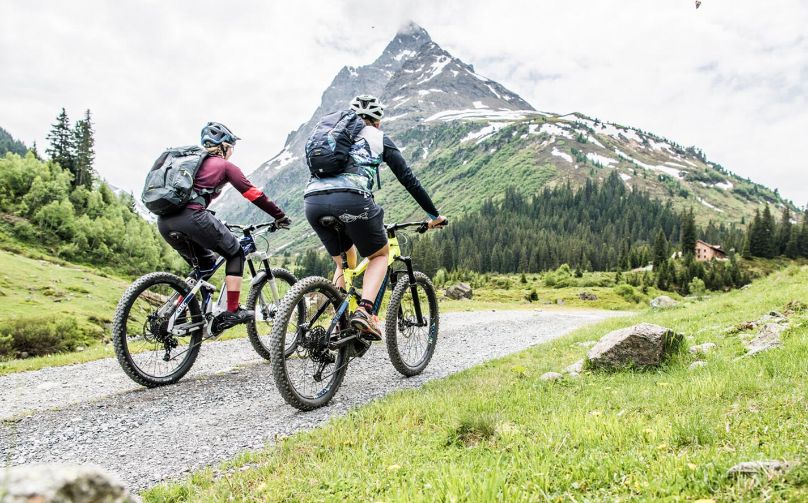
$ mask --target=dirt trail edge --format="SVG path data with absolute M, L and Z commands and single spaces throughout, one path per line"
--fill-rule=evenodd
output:
M 434 357 L 422 375 L 407 379 L 398 374 L 390 363 L 383 344 L 375 344 L 364 358 L 351 362 L 344 383 L 329 406 L 304 414 L 285 404 L 275 388 L 269 364 L 254 354 L 247 340 L 235 340 L 204 345 L 192 372 L 176 385 L 153 389 L 141 388 L 126 377 L 114 359 L 8 375 L 0 378 L 0 451 L 6 464 L 56 462 L 96 463 L 119 474 L 136 491 L 165 480 L 180 478 L 189 472 L 224 461 L 246 450 L 259 449 L 275 438 L 319 426 L 331 418 L 395 390 L 416 387 L 429 380 L 444 377 L 477 364 L 557 338 L 578 327 L 621 314 L 601 311 L 485 311 L 442 314 L 439 340 Z

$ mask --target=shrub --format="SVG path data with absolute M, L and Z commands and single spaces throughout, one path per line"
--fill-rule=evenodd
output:
M 38 356 L 75 350 L 77 346 L 89 342 L 87 336 L 81 328 L 75 318 L 50 316 L 51 317 L 34 317 L 11 319 L 0 325 L 0 356 L 7 357 L 15 357 L 23 352 L 31 356 Z
M 689 283 L 688 287 L 689 291 L 699 299 L 702 299 L 706 290 L 704 281 L 697 277 L 692 279 Z
M 643 299 L 636 291 L 632 285 L 624 283 L 615 286 L 613 290 L 617 294 L 629 302 L 639 303 Z

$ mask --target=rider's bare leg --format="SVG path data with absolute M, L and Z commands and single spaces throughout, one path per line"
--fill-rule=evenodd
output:
M 342 266 L 342 256 L 331 256 L 336 265 L 336 270 L 334 275 L 333 282 L 338 288 L 345 288 L 344 273 Z M 357 251 L 355 246 L 353 246 L 348 250 L 346 252 L 346 256 L 349 268 L 355 268 L 357 263 Z

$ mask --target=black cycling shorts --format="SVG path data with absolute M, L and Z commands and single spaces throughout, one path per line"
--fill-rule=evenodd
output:
M 348 191 L 338 191 L 325 193 L 316 193 L 306 196 L 304 200 L 306 218 L 331 256 L 339 256 L 341 252 L 347 251 L 352 245 L 356 245 L 359 254 L 364 257 L 368 257 L 383 248 L 388 242 L 386 232 L 384 228 L 384 210 L 376 204 L 372 196 Z M 331 228 L 320 225 L 318 219 L 324 216 L 335 216 L 344 224 L 343 232 L 338 233 Z
M 213 268 L 216 258 L 214 251 L 229 260 L 242 257 L 243 252 L 237 238 L 231 232 L 227 227 L 210 212 L 206 210 L 186 208 L 175 214 L 159 217 L 157 222 L 158 230 L 166 241 L 191 265 L 193 255 L 198 261 L 201 270 Z M 171 232 L 178 232 L 187 236 L 189 243 L 184 239 L 177 240 L 172 238 Z

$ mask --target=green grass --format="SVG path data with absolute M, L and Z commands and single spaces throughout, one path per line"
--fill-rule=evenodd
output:
M 736 362 L 743 350 L 738 335 L 729 335 L 726 329 L 808 296 L 808 267 L 793 267 L 756 282 L 752 287 L 668 311 L 646 312 L 627 318 L 614 319 L 576 331 L 569 336 L 425 385 L 422 389 L 397 392 L 312 431 L 288 437 L 258 453 L 245 454 L 225 466 L 225 475 L 217 479 L 211 470 L 199 471 L 182 483 L 162 485 L 144 492 L 146 502 L 200 501 L 690 501 L 706 497 L 718 501 L 807 501 L 808 493 L 808 313 L 793 317 L 793 326 L 784 335 L 784 348 Z M 575 342 L 597 339 L 608 331 L 641 321 L 658 323 L 686 334 L 689 344 L 714 341 L 719 347 L 706 358 L 708 365 L 693 372 L 686 369 L 693 358 L 684 352 L 657 371 L 590 374 L 555 382 L 539 381 L 541 373 L 559 370 L 586 354 Z M 802 460 L 802 464 L 783 478 L 728 479 L 726 469 L 739 462 L 762 459 Z
M 59 261 L 53 262 L 41 258 L 37 259 L 0 250 L 0 322 L 12 318 L 25 318 L 46 316 L 75 317 L 80 325 L 96 342 L 87 344 L 82 351 L 19 359 L 0 359 L 0 375 L 49 367 L 81 363 L 114 356 L 114 350 L 110 343 L 112 318 L 118 301 L 130 282 L 84 266 L 80 266 Z M 246 337 L 246 331 L 242 326 L 229 331 L 217 340 Z M 214 282 L 219 285 L 222 279 L 217 276 Z M 250 282 L 245 281 L 245 292 Z

